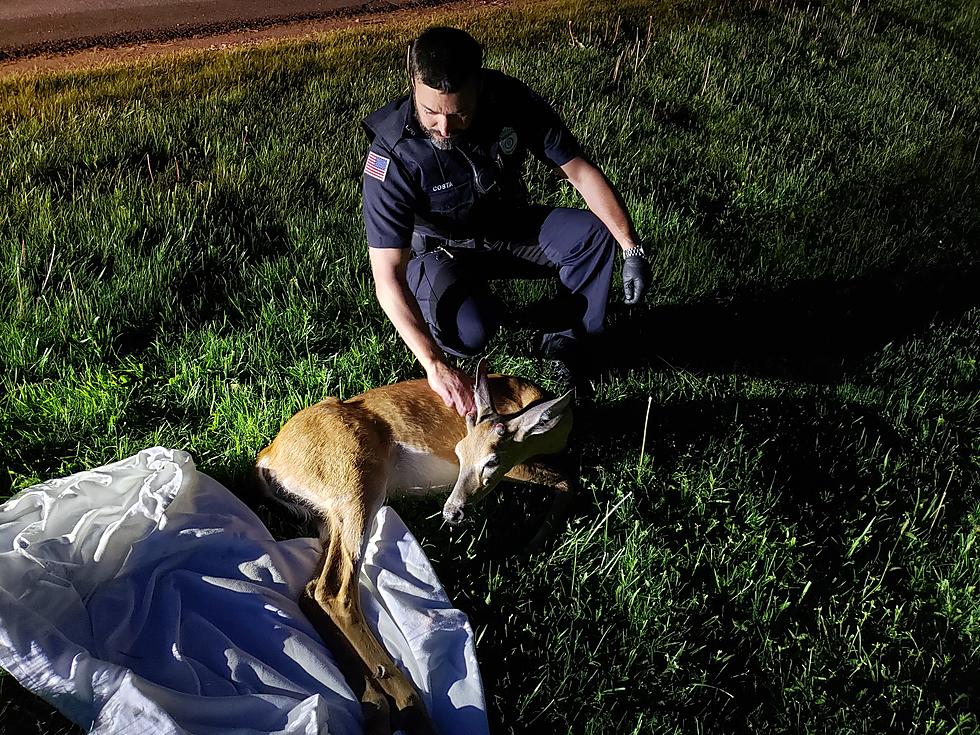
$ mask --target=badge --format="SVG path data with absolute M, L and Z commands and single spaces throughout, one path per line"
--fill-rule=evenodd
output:
M 504 127 L 501 132 L 499 139 L 500 150 L 505 154 L 510 155 L 516 150 L 518 141 L 517 135 L 513 128 L 508 127 Z
M 365 166 L 364 173 L 383 182 L 385 180 L 388 167 L 390 163 L 390 159 L 378 155 L 372 151 L 369 151 Z

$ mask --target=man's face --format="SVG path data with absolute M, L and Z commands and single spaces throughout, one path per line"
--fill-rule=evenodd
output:
M 417 118 L 422 128 L 436 147 L 445 150 L 453 148 L 459 134 L 468 129 L 472 123 L 477 107 L 479 84 L 477 80 L 470 81 L 456 93 L 446 93 L 427 86 L 417 78 L 413 80 L 415 109 Z

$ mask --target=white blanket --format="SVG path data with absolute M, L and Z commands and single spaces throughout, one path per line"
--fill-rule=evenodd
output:
M 188 453 L 156 447 L 114 464 L 29 488 L 0 506 L 0 665 L 75 722 L 97 733 L 359 733 L 360 707 L 323 644 L 297 606 L 300 591 L 312 575 L 320 545 L 310 538 L 276 542 L 258 518 L 226 488 L 196 469 Z M 391 508 L 383 508 L 376 518 L 361 577 L 362 601 L 369 621 L 418 686 L 438 728 L 444 735 L 489 732 L 471 628 L 464 614 L 453 608 L 420 546 Z

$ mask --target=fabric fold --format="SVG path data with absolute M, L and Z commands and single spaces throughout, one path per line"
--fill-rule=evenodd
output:
M 0 506 L 0 665 L 74 721 L 93 732 L 216 733 L 360 733 L 360 708 L 329 652 L 296 603 L 321 551 L 315 539 L 274 540 L 259 519 L 226 488 L 197 469 L 188 453 L 156 446 L 114 464 L 30 487 Z M 421 547 L 392 509 L 385 507 L 375 517 L 361 578 L 362 601 L 369 624 L 418 685 L 442 734 L 489 732 L 471 628 L 465 615 L 453 607 Z

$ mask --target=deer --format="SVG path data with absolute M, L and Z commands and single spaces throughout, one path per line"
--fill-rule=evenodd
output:
M 474 384 L 476 414 L 461 417 L 432 390 L 425 379 L 403 381 L 372 389 L 346 400 L 330 397 L 293 415 L 256 459 L 255 473 L 259 491 L 295 514 L 311 516 L 318 525 L 323 550 L 312 578 L 301 595 L 300 606 L 334 656 L 348 684 L 360 701 L 366 734 L 386 735 L 399 729 L 419 735 L 437 735 L 419 692 L 371 631 L 361 609 L 358 580 L 372 518 L 391 496 L 449 493 L 442 510 L 443 521 L 456 526 L 466 518 L 468 506 L 488 495 L 503 479 L 553 488 L 554 498 L 542 524 L 527 547 L 527 551 L 539 550 L 563 515 L 575 486 L 571 473 L 540 457 L 564 451 L 572 425 L 571 392 L 551 399 L 535 384 L 519 377 L 487 374 L 485 361 L 478 362 Z

